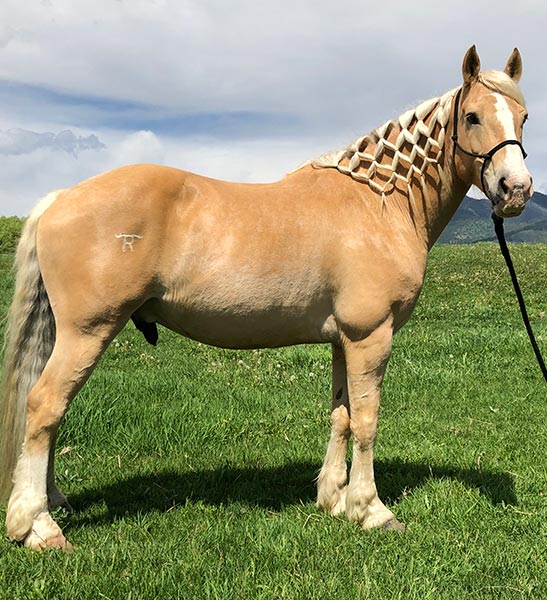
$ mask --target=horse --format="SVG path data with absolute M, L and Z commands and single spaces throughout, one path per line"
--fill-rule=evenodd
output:
M 332 397 L 330 438 L 317 480 L 317 507 L 334 515 L 342 513 L 365 528 L 405 529 L 379 498 L 374 477 L 373 458 L 382 384 L 395 333 L 408 321 L 423 286 L 428 253 L 472 184 L 480 188 L 492 203 L 494 213 L 503 218 L 520 215 L 532 193 L 532 180 L 523 160 L 522 129 L 528 114 L 518 84 L 522 71 L 522 57 L 515 47 L 503 71 L 483 71 L 474 45 L 464 54 L 461 85 L 442 96 L 422 103 L 343 148 L 308 161 L 275 184 L 241 184 L 215 180 L 166 166 L 131 165 L 99 175 L 70 188 L 51 193 L 37 205 L 27 219 L 16 254 L 16 286 L 7 326 L 1 401 L 0 494 L 7 499 L 6 528 L 8 538 L 32 549 L 73 549 L 50 514 L 52 507 L 71 507 L 55 481 L 54 461 L 57 431 L 68 407 L 115 336 L 131 318 L 150 343 L 157 343 L 157 323 L 185 336 L 215 346 L 238 349 L 264 348 L 309 343 L 326 343 L 332 346 Z M 353 439 L 352 461 L 348 479 L 346 456 L 351 435 Z

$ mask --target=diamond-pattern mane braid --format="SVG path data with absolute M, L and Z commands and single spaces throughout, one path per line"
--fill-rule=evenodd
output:
M 392 191 L 400 181 L 405 187 L 412 198 L 411 181 L 415 175 L 424 184 L 423 176 L 428 165 L 435 164 L 443 183 L 445 178 L 441 162 L 447 125 L 450 115 L 452 102 L 457 90 L 452 90 L 440 98 L 431 99 L 406 112 L 396 119 L 388 122 L 366 135 L 361 137 L 344 149 L 324 154 L 308 163 L 317 168 L 334 168 L 358 181 L 366 182 L 377 193 L 384 195 Z

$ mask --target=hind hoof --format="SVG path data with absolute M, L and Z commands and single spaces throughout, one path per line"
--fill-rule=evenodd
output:
M 24 540 L 23 545 L 26 547 L 36 551 L 41 551 L 45 549 L 52 548 L 59 549 L 68 552 L 73 552 L 74 548 L 70 542 L 65 538 L 59 527 L 48 513 L 42 513 L 33 521 L 32 530 Z
M 62 533 L 60 533 L 54 537 L 46 539 L 44 539 L 38 535 L 34 530 L 27 537 L 24 542 L 24 547 L 40 552 L 47 549 L 58 549 L 71 554 L 74 550 L 73 545 L 66 539 Z

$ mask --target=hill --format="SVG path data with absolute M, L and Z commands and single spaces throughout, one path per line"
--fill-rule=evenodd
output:
M 463 244 L 487 241 L 496 241 L 491 218 L 491 206 L 489 201 L 485 199 L 474 199 L 466 196 L 453 218 L 440 237 L 438 243 L 445 244 Z M 508 242 L 547 243 L 547 195 L 536 192 L 523 213 L 518 218 L 505 220 L 505 234 Z

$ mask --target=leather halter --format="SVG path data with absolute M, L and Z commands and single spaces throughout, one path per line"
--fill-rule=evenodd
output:
M 484 178 L 484 174 L 494 155 L 500 150 L 506 146 L 511 145 L 517 145 L 521 149 L 524 159 L 526 159 L 527 154 L 521 142 L 515 139 L 506 140 L 500 143 L 486 153 L 475 153 L 465 149 L 458 143 L 458 117 L 460 100 L 462 92 L 462 88 L 460 88 L 457 93 L 455 98 L 454 115 L 454 133 L 452 137 L 453 144 L 453 161 L 455 158 L 456 148 L 471 157 L 483 159 L 483 162 L 480 175 L 481 179 L 482 190 L 486 195 L 486 188 Z

